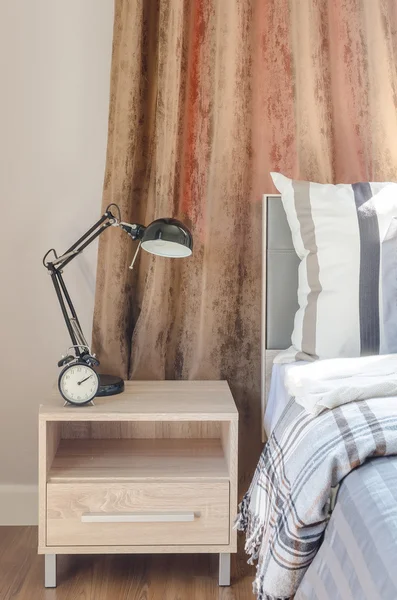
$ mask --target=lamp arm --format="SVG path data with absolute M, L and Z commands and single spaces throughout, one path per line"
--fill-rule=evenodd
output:
M 46 268 L 50 270 L 53 266 L 60 270 L 68 264 L 76 256 L 80 253 L 105 230 L 111 225 L 116 226 L 120 223 L 120 219 L 113 214 L 109 208 L 114 205 L 109 205 L 105 212 L 97 222 L 91 227 L 71 246 L 59 257 L 57 255 L 55 249 L 50 249 L 45 255 L 43 259 L 43 263 Z M 54 254 L 55 258 L 51 260 L 46 260 L 51 252 Z
M 81 358 L 90 364 L 98 365 L 99 361 L 92 356 L 88 343 L 84 335 L 75 309 L 63 278 L 63 269 L 79 254 L 107 229 L 111 226 L 118 226 L 126 232 L 133 240 L 140 238 L 143 234 L 145 228 L 140 225 L 122 223 L 120 219 L 120 211 L 118 205 L 112 204 L 107 207 L 105 212 L 97 222 L 90 228 L 69 248 L 59 257 L 54 249 L 50 249 L 45 255 L 43 259 L 43 264 L 47 269 L 51 277 L 61 310 L 77 358 Z M 118 210 L 118 216 L 115 216 L 110 209 L 113 205 Z M 50 261 L 49 258 L 52 252 L 53 257 Z

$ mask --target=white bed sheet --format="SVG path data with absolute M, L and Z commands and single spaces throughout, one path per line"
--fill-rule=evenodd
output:
M 271 381 L 264 418 L 264 426 L 267 437 L 270 436 L 281 415 L 291 398 L 285 386 L 285 372 L 295 362 L 290 364 L 274 364 L 272 370 Z M 299 361 L 299 364 L 306 364 L 306 361 Z

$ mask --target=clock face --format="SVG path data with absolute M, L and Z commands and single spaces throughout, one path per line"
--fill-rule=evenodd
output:
M 75 363 L 66 367 L 60 374 L 58 383 L 61 394 L 67 401 L 76 404 L 83 404 L 92 400 L 98 391 L 99 383 L 98 375 L 92 368 L 87 365 L 79 363 Z

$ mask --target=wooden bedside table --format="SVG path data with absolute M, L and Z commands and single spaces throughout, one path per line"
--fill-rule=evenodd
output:
M 45 554 L 45 587 L 56 587 L 56 554 L 157 553 L 220 553 L 219 585 L 230 585 L 230 553 L 237 551 L 236 531 L 232 528 L 237 511 L 237 479 L 238 413 L 227 381 L 126 381 L 124 393 L 118 396 L 95 399 L 95 406 L 63 406 L 60 396 L 54 397 L 49 404 L 39 407 L 39 553 Z

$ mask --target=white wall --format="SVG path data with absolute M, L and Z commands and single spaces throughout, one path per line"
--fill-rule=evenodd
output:
M 67 348 L 69 342 L 49 276 L 41 263 L 45 251 L 54 245 L 61 253 L 99 217 L 106 147 L 113 13 L 113 0 L 13 0 L 0 3 L 0 189 L 1 211 L 0 240 L 0 377 L 0 518 L 3 523 L 28 523 L 36 521 L 37 444 L 37 417 L 39 404 L 44 401 L 58 374 L 57 361 Z M 65 269 L 65 277 L 86 333 L 90 337 L 95 283 L 96 249 L 92 247 Z

